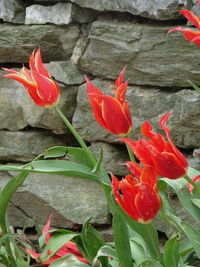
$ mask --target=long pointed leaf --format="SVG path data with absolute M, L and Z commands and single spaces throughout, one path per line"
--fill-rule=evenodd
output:
M 125 221 L 123 220 L 119 214 L 115 213 L 113 217 L 113 222 L 112 224 L 114 233 L 114 237 L 116 252 L 117 253 L 120 264 L 121 267 L 132 267 L 133 265 L 132 261 L 132 257 L 130 245 L 128 228 Z

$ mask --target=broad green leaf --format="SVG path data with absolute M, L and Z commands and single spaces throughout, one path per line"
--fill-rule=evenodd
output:
M 198 199 L 199 197 L 199 193 L 194 190 L 192 195 L 188 192 L 187 185 L 188 182 L 183 178 L 175 179 L 177 180 L 172 180 L 167 178 L 163 178 L 163 180 L 167 183 L 173 188 L 177 195 L 182 205 L 194 218 L 198 222 L 200 222 L 200 210 L 199 206 L 193 203 L 193 199 Z M 196 171 L 194 172 L 192 171 L 193 174 L 197 172 Z M 191 171 L 190 174 L 191 176 Z M 192 176 L 193 177 L 196 175 Z
M 123 219 L 119 214 L 115 213 L 113 216 L 113 221 L 112 223 L 114 235 L 114 239 L 116 251 L 120 264 L 121 267 L 133 267 L 132 258 L 130 245 L 128 228 L 125 221 Z
M 88 260 L 91 262 L 93 261 L 93 260 L 97 255 L 98 250 L 103 246 L 105 245 L 105 243 L 102 237 L 98 231 L 91 225 L 89 224 L 90 218 L 84 223 L 82 230 L 81 237 L 81 238 L 84 249 L 86 251 Z M 106 266 L 108 263 L 107 264 L 107 259 L 104 257 L 101 258 L 102 266 Z
M 102 247 L 101 247 L 98 252 L 97 255 L 97 257 L 105 256 L 108 257 L 115 259 L 117 259 L 117 257 L 116 250 L 110 246 L 106 245 Z
M 65 156 L 68 149 L 66 146 L 53 146 L 55 147 L 48 148 L 44 153 L 44 157 L 45 159 L 50 158 L 54 158 L 61 157 Z
M 18 260 L 17 258 L 16 263 L 17 267 L 29 267 L 30 266 L 29 263 L 23 260 Z
M 44 173 L 57 174 L 71 176 L 83 178 L 86 178 L 94 181 L 100 183 L 98 176 L 91 172 L 91 169 L 87 167 L 77 163 L 68 161 L 66 160 L 41 160 L 30 163 L 29 165 L 28 165 L 21 167 L 8 166 L 4 168 L 0 165 L 0 170 L 13 170 L 23 172 L 26 170 L 29 172 L 36 173 Z
M 93 164 L 91 162 L 90 158 L 89 158 L 87 153 L 81 148 L 77 147 L 68 147 L 68 154 L 70 154 L 73 160 L 74 160 L 92 169 L 94 168 Z
M 168 213 L 169 218 L 175 223 L 177 224 L 177 225 L 185 234 L 193 247 L 194 250 L 199 258 L 200 258 L 200 232 L 197 231 L 194 227 L 187 223 L 182 221 L 180 218 L 172 214 L 168 211 L 165 212 Z
M 200 88 L 199 87 L 189 80 L 188 79 L 189 84 L 197 91 L 200 92 Z
M 192 202 L 199 208 L 200 208 L 200 199 L 191 199 Z
M 189 167 L 188 170 L 187 175 L 191 178 L 196 177 L 194 176 L 200 175 L 200 171 L 197 170 L 193 168 Z
M 146 260 L 144 261 L 137 266 L 138 267 L 163 267 L 163 265 L 161 265 L 158 261 L 154 260 Z
M 178 240 L 178 236 L 175 236 L 167 241 L 164 248 L 163 258 L 165 266 L 168 267 L 178 267 L 179 259 L 180 257 L 178 252 L 180 240 Z
M 141 242 L 141 239 L 140 239 L 136 237 L 137 238 L 131 238 L 130 241 L 132 256 L 132 257 L 134 260 L 136 264 L 137 265 L 138 265 L 142 262 L 145 260 L 143 259 L 147 260 L 149 259 L 149 255 L 147 253 L 145 249 L 145 245 L 144 242 Z
M 62 234 L 66 235 L 71 234 L 73 235 L 75 233 L 69 230 L 63 229 L 52 229 L 50 230 L 47 232 L 46 232 L 40 236 L 39 241 L 39 246 L 42 247 L 45 243 L 47 233 L 54 234 Z
M 53 235 L 52 235 L 41 254 L 40 259 L 42 261 L 44 261 L 51 258 L 57 251 L 69 241 L 74 238 L 77 234 L 67 234 L 57 233 Z M 51 254 L 47 253 L 50 251 L 51 251 Z
M 90 265 L 80 262 L 76 257 L 71 254 L 69 254 L 63 257 L 53 261 L 49 266 L 50 267 L 89 267 Z

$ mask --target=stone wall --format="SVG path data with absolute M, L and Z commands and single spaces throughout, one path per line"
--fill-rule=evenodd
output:
M 95 122 L 87 99 L 84 77 L 85 73 L 92 79 L 94 84 L 113 95 L 113 83 L 122 68 L 127 65 L 125 78 L 130 80 L 126 98 L 129 103 L 133 120 L 133 138 L 139 135 L 140 125 L 147 119 L 151 121 L 155 128 L 159 131 L 157 123 L 159 118 L 168 111 L 173 111 L 173 115 L 170 119 L 169 124 L 172 130 L 172 136 L 177 146 L 184 151 L 194 166 L 199 164 L 192 158 L 193 150 L 200 148 L 200 95 L 189 86 L 188 79 L 200 86 L 200 48 L 184 39 L 181 33 L 174 33 L 167 35 L 168 29 L 188 23 L 176 10 L 186 8 L 191 9 L 200 15 L 200 8 L 191 0 L 145 0 L 141 1 L 125 0 L 73 0 L 69 1 L 49 0 L 0 0 L 0 63 L 2 67 L 19 68 L 28 62 L 29 55 L 32 51 L 40 46 L 43 58 L 50 72 L 60 85 L 62 94 L 59 105 L 62 110 L 94 152 L 98 152 L 102 145 L 104 152 L 104 163 L 106 170 L 118 175 L 122 175 L 126 172 L 125 167 L 118 165 L 128 159 L 123 145 L 115 141 L 116 137 L 109 134 Z M 90 181 L 61 176 L 31 174 L 25 183 L 12 199 L 10 207 L 11 223 L 16 226 L 23 226 L 26 221 L 28 226 L 33 226 L 33 219 L 42 224 L 46 222 L 48 216 L 52 211 L 54 215 L 53 225 L 75 229 L 89 216 L 93 216 L 93 224 L 100 226 L 106 226 L 110 224 L 110 217 L 102 191 L 98 186 Z M 18 82 L 0 77 L 0 161 L 5 164 L 9 162 L 20 164 L 29 161 L 49 147 L 55 145 L 74 145 L 75 141 L 53 110 L 36 106 L 28 96 L 24 88 Z M 1 186 L 15 174 L 11 172 L 1 174 Z M 3 69 L 0 74 L 4 73 Z

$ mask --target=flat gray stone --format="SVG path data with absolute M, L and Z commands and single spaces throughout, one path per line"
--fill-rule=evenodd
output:
M 25 10 L 24 6 L 23 1 L 19 0 L 1 0 L 0 3 L 0 19 L 1 19 L 5 22 L 17 23 L 21 24 L 24 23 L 25 15 Z
M 65 84 L 68 85 L 80 84 L 84 82 L 84 74 L 80 72 L 77 68 L 70 60 L 67 61 L 57 61 L 51 62 L 47 64 L 46 65 L 48 69 L 51 74 L 56 80 Z
M 78 6 L 74 4 L 70 3 L 58 3 L 52 6 L 34 5 L 32 5 L 27 7 L 26 9 L 26 13 L 25 24 L 45 24 L 47 23 L 59 25 L 67 25 L 73 22 L 85 23 L 86 22 L 91 21 L 95 14 L 90 11 L 86 9 L 82 9 Z
M 121 69 L 127 64 L 126 74 L 125 77 L 129 79 L 129 84 L 159 86 L 163 87 L 168 86 L 185 87 L 189 87 L 188 80 L 200 85 L 200 65 L 199 61 L 193 59 L 200 56 L 200 51 L 198 46 L 187 41 L 180 32 L 175 32 L 167 35 L 168 30 L 173 27 L 163 27 L 155 25 L 140 24 L 131 22 L 116 21 L 103 17 L 93 23 L 90 33 L 88 45 L 80 60 L 79 66 L 83 71 L 88 72 L 98 77 L 115 80 Z
M 22 26 L 10 25 L 6 25 L 0 28 L 0 63 L 11 62 L 16 62 L 23 63 L 28 62 L 30 54 L 37 48 L 40 46 L 42 53 L 43 61 L 46 62 L 62 60 L 65 60 L 70 58 L 74 47 L 79 36 L 79 27 L 74 25 L 70 26 L 61 27 L 54 25 L 29 25 Z
M 70 0 L 73 2 L 81 6 L 81 7 L 90 8 L 100 11 L 112 11 L 127 12 L 139 16 L 159 20 L 166 20 L 177 19 L 179 16 L 177 10 L 186 8 L 190 9 L 193 3 L 192 0 L 187 1 L 185 0 L 160 0 L 150 1 L 146 0 L 144 1 L 122 0 L 100 0 L 102 1 L 96 0 Z
M 170 111 L 174 113 L 170 118 L 168 124 L 171 128 L 171 135 L 177 146 L 184 148 L 198 148 L 200 145 L 200 138 L 198 130 L 200 126 L 200 94 L 193 90 L 183 90 L 176 92 L 172 92 L 158 88 L 153 89 L 135 86 L 128 86 L 127 93 L 127 102 L 128 102 L 132 117 L 133 125 L 132 131 L 130 135 L 134 140 L 139 136 L 142 123 L 147 120 L 151 122 L 155 130 L 161 132 L 158 125 L 158 122 L 162 115 Z M 85 84 L 80 87 L 77 99 L 78 104 L 73 117 L 73 124 L 79 133 L 86 141 L 91 142 L 102 141 L 112 143 L 116 143 L 117 136 L 110 134 L 105 130 L 95 121 L 87 96 L 87 92 Z M 115 83 L 98 80 L 93 80 L 92 83 L 97 87 L 102 89 L 105 94 L 113 95 L 114 93 L 113 87 Z
M 52 146 L 61 145 L 66 145 L 66 142 L 59 136 L 53 135 L 47 131 L 37 131 L 34 130 L 30 131 L 11 132 L 5 131 L 0 131 L 0 160 L 7 161 L 18 161 L 27 162 L 32 160 L 39 154 L 44 152 L 48 148 Z
M 97 225 L 110 224 L 110 216 L 108 211 L 104 193 L 98 185 L 92 181 L 73 177 L 68 177 L 60 175 L 36 174 L 30 174 L 24 183 L 11 199 L 12 206 L 10 210 L 10 221 L 17 227 L 23 227 L 26 220 L 28 219 L 28 226 L 34 225 L 33 220 L 40 224 L 45 224 L 50 214 L 53 213 L 53 219 L 51 225 L 53 227 L 58 227 L 74 229 L 81 226 L 88 217 L 92 217 L 91 222 Z M 0 187 L 2 187 L 9 178 L 4 175 L 0 182 Z M 19 210 L 23 211 L 24 216 L 17 220 L 19 214 Z M 11 213 L 12 209 L 15 209 L 15 213 Z

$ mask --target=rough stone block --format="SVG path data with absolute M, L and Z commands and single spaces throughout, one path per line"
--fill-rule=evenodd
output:
M 122 68 L 127 64 L 126 76 L 131 84 L 142 85 L 148 85 L 164 87 L 168 86 L 185 87 L 189 87 L 188 79 L 197 84 L 200 84 L 200 72 L 199 61 L 193 59 L 199 57 L 200 51 L 198 46 L 187 41 L 180 32 L 175 32 L 167 35 L 168 30 L 173 27 L 162 27 L 159 25 L 137 24 L 132 22 L 116 21 L 110 19 L 102 18 L 92 24 L 92 27 L 90 32 L 88 45 L 80 61 L 79 67 L 85 72 L 89 72 L 95 76 L 114 80 Z
M 163 0 L 147 1 L 149 0 L 144 1 L 122 0 L 100 0 L 102 1 L 96 0 L 70 0 L 73 2 L 81 6 L 81 7 L 90 8 L 100 11 L 112 11 L 127 12 L 139 16 L 153 19 L 158 20 L 168 20 L 180 18 L 179 17 L 177 10 L 185 8 L 190 8 L 193 4 L 192 0 L 184 1 L 186 0 Z
M 25 9 L 23 3 L 23 1 L 19 0 L 1 0 L 0 3 L 0 20 L 1 18 L 4 22 L 19 23 L 19 24 L 24 23 L 25 15 Z
M 58 227 L 74 229 L 80 226 L 88 217 L 92 217 L 91 222 L 97 225 L 110 224 L 110 216 L 107 208 L 107 204 L 102 189 L 95 183 L 89 180 L 72 177 L 68 177 L 59 175 L 37 174 L 30 174 L 22 186 L 13 196 L 11 201 L 12 205 L 12 209 L 10 209 L 10 219 L 13 225 L 18 227 L 22 227 L 28 218 L 28 225 L 32 226 L 31 218 L 39 224 L 45 224 L 50 214 L 53 213 L 52 227 Z M 0 188 L 10 179 L 4 175 L 0 182 Z M 19 211 L 23 212 L 24 216 L 17 220 L 19 215 Z
M 59 25 L 66 25 L 71 23 L 74 22 L 84 23 L 90 21 L 94 18 L 96 12 L 92 12 L 86 9 L 82 9 L 78 6 L 74 4 L 70 3 L 58 3 L 52 6 L 34 5 L 32 5 L 27 7 L 26 9 L 26 13 L 25 24 L 44 24 L 49 23 Z
M 70 58 L 74 47 L 79 36 L 79 27 L 75 25 L 71 26 L 64 26 L 64 27 L 53 25 L 16 25 L 5 25 L 0 28 L 0 63 L 11 62 L 17 62 L 22 63 L 28 62 L 29 56 L 34 50 L 40 46 L 42 51 L 43 61 L 48 62 L 56 60 L 65 60 Z

